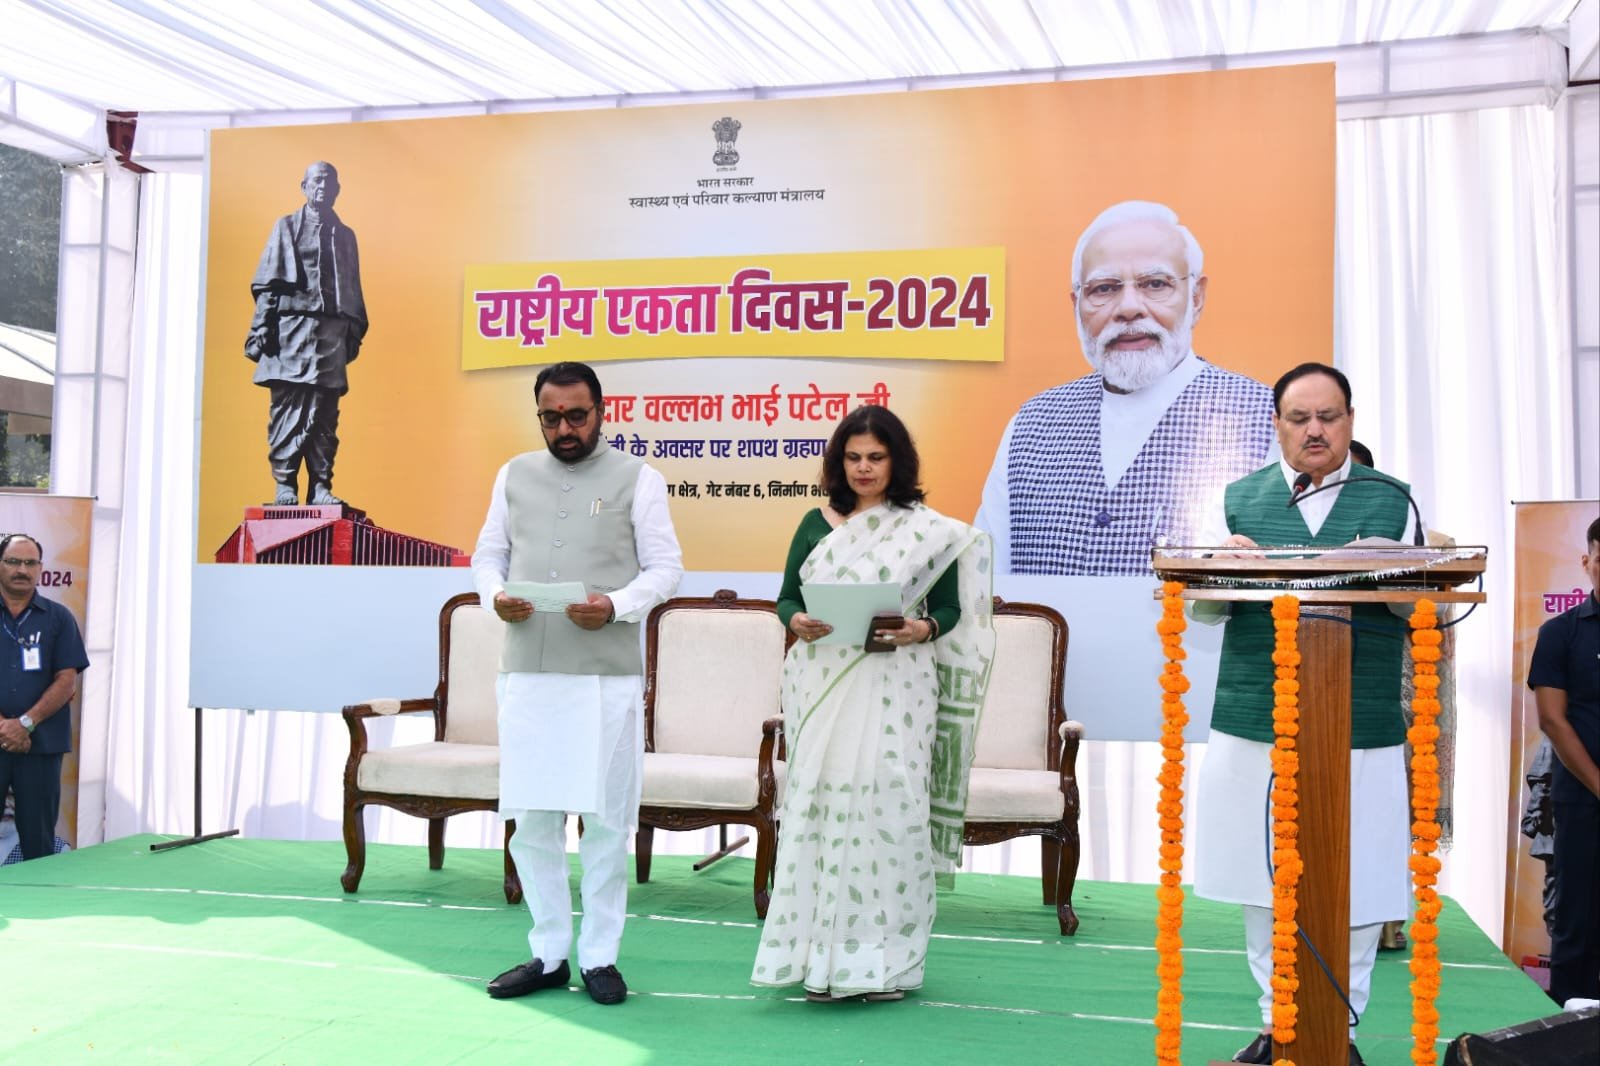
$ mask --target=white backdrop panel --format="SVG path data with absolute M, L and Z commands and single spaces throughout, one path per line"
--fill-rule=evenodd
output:
M 347 704 L 379 697 L 421 697 L 432 693 L 437 680 L 437 611 L 446 598 L 472 588 L 466 568 L 197 565 L 194 569 L 190 705 L 208 707 L 336 712 Z M 1061 611 L 1069 626 L 1069 651 L 1064 691 L 1068 715 L 1084 723 L 1087 736 L 1097 740 L 1152 740 L 1160 734 L 1159 644 L 1127 640 L 1128 633 L 1153 631 L 1161 610 L 1152 596 L 1153 580 L 1142 578 L 1057 578 L 1000 576 L 994 591 L 1009 601 L 1043 602 Z M 1204 740 L 1213 695 L 1221 627 L 1191 626 L 1186 638 L 1191 740 Z M 747 598 L 774 598 L 781 580 L 775 572 L 689 572 L 678 594 L 703 597 L 726 587 Z

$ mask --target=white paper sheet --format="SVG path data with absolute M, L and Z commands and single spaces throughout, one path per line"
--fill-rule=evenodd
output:
M 810 583 L 802 585 L 801 590 L 807 614 L 833 626 L 832 632 L 813 643 L 859 645 L 865 642 L 872 617 L 881 614 L 899 614 L 901 610 L 901 586 L 897 583 L 868 584 L 864 583 L 847 584 Z
M 504 590 L 506 595 L 531 602 L 535 610 L 541 612 L 563 612 L 567 605 L 587 603 L 587 593 L 582 582 L 545 583 L 512 581 L 506 583 Z

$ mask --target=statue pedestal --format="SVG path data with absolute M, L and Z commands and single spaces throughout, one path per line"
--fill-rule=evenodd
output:
M 242 521 L 215 554 L 216 563 L 312 565 L 449 566 L 470 566 L 470 554 L 451 547 L 386 529 L 374 524 L 363 510 L 344 503 L 329 505 L 262 505 L 245 507 Z

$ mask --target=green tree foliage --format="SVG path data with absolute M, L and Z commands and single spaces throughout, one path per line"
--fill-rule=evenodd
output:
M 0 143 L 0 322 L 55 332 L 61 205 L 61 178 L 59 166 L 51 160 Z

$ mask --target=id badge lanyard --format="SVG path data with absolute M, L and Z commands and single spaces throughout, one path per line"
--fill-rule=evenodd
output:
M 9 612 L 0 612 L 0 627 L 19 646 L 22 670 L 26 672 L 36 672 L 42 669 L 42 656 L 40 646 L 40 632 L 36 631 L 24 637 L 21 631 L 32 611 L 31 605 L 16 622 L 16 629 L 12 626 L 7 618 L 2 617 Z

